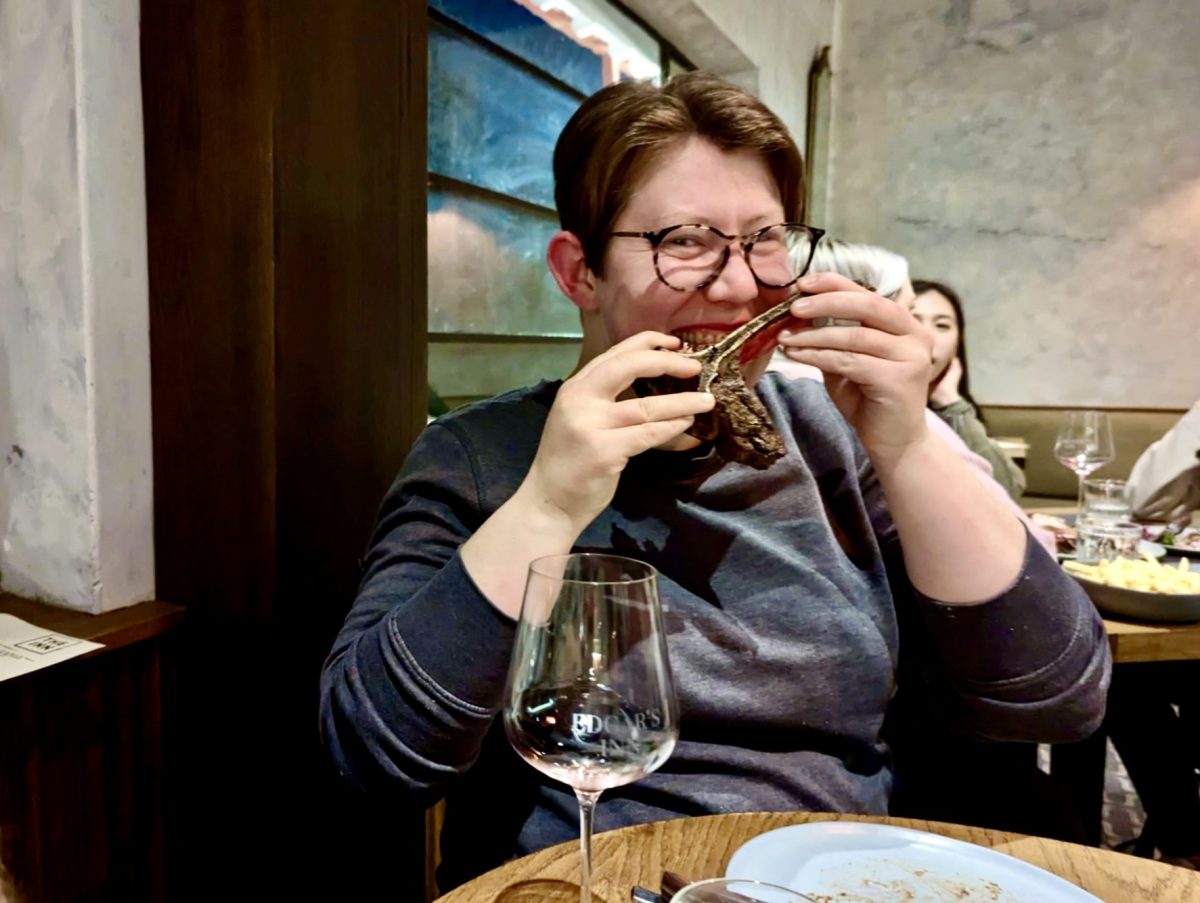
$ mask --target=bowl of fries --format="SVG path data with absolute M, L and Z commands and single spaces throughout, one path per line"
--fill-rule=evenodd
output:
M 1157 559 L 1144 555 L 1138 558 L 1122 558 L 1103 561 L 1093 565 L 1068 560 L 1062 565 L 1083 587 L 1098 609 L 1108 614 L 1144 620 L 1176 622 L 1200 622 L 1200 567 L 1191 564 L 1185 559 Z

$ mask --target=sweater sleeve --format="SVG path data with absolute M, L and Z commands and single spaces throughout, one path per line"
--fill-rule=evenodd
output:
M 477 757 L 484 737 L 501 705 L 515 625 L 485 599 L 463 567 L 457 549 L 484 519 L 472 459 L 452 429 L 435 424 L 425 430 L 384 502 L 367 556 L 359 593 L 325 664 L 321 678 L 320 723 L 323 742 L 338 771 L 360 789 L 401 787 L 413 792 L 430 791 L 468 769 Z
M 991 465 L 993 477 L 1013 499 L 1019 499 L 1025 490 L 1026 482 L 1025 475 L 1012 459 L 987 435 L 986 429 L 975 413 L 970 403 L 964 399 L 960 399 L 942 408 L 934 408 L 935 412 L 946 422 L 971 450 L 985 459 Z
M 932 669 L 957 702 L 953 706 L 968 732 L 989 739 L 1064 743 L 1088 737 L 1103 720 L 1112 659 L 1103 622 L 1084 592 L 1037 543 L 1027 538 L 1025 561 L 1015 583 L 993 599 L 973 605 L 946 605 L 913 592 L 937 664 Z

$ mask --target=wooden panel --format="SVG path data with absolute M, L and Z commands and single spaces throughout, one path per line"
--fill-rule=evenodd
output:
M 174 639 L 170 633 L 182 618 L 179 608 L 154 602 L 95 617 L 46 607 L 7 596 L 0 597 L 0 610 L 45 627 L 108 643 L 104 649 L 0 683 L 0 857 L 10 868 L 21 903 L 91 900 L 165 900 L 164 809 L 164 716 L 171 697 Z
M 358 565 L 378 503 L 425 418 L 425 5 L 381 0 L 159 0 L 143 7 L 142 48 L 146 129 L 154 414 L 157 568 L 161 597 L 188 605 L 189 629 L 180 678 L 179 755 L 168 760 L 171 796 L 166 825 L 169 896 L 218 897 L 338 891 L 337 897 L 370 886 L 355 867 L 369 849 L 372 821 L 342 796 L 326 770 L 315 731 L 319 668 L 353 596 Z M 400 900 L 421 894 L 421 814 L 393 810 L 381 838 L 392 839 L 389 888 Z M 412 849 L 413 867 L 401 868 L 406 847 Z
M 424 305 L 411 302 L 425 297 L 425 193 L 406 183 L 402 168 L 416 164 L 411 149 L 424 147 L 424 115 L 402 114 L 402 92 L 419 91 L 420 72 L 397 70 L 398 4 L 358 2 L 338 4 L 339 14 L 329 15 L 329 3 L 282 0 L 272 9 L 275 30 L 276 290 L 276 380 L 279 594 L 287 602 L 274 609 L 282 636 L 298 627 L 308 645 L 308 665 L 321 662 L 357 584 L 358 568 L 382 496 L 397 472 L 411 438 L 402 427 L 415 417 L 423 423 L 425 346 L 404 339 L 425 333 Z
M 385 891 L 394 899 L 419 899 L 422 892 L 423 812 L 340 797 L 336 784 L 317 784 L 323 760 L 314 729 L 319 668 L 349 607 L 378 506 L 424 418 L 426 366 L 425 135 L 426 60 L 419 47 L 424 26 L 424 5 L 364 0 L 283 0 L 273 3 L 276 281 L 277 589 L 271 628 L 278 654 L 273 697 L 281 718 L 273 744 L 284 741 L 295 764 L 273 810 L 292 824 L 303 825 L 292 846 L 326 868 L 305 875 L 305 887 L 324 881 L 331 897 L 368 900 Z
M 191 605 L 205 619 L 217 619 L 240 630 L 253 630 L 263 623 L 273 594 L 274 568 L 262 566 L 273 557 L 275 429 L 274 416 L 274 287 L 270 37 L 266 3 L 253 0 L 163 0 L 145 5 L 142 12 L 143 98 L 145 127 L 155 473 L 157 596 Z
M 200 894 L 217 889 L 229 876 L 199 858 L 201 850 L 232 866 L 250 865 L 235 854 L 268 828 L 266 816 L 257 806 L 232 803 L 256 798 L 255 782 L 267 766 L 262 753 L 269 717 L 254 718 L 251 709 L 263 710 L 264 655 L 275 585 L 274 259 L 270 25 L 266 0 L 162 0 L 143 5 L 141 33 L 149 259 L 157 595 L 189 606 L 192 622 L 180 674 L 177 758 L 169 762 L 167 833 L 168 878 L 175 897 L 184 886 Z

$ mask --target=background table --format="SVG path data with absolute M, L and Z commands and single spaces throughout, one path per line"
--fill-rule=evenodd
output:
M 1075 743 L 1054 745 L 1051 752 L 1051 772 L 1069 791 L 1078 809 L 1089 843 L 1100 843 L 1102 831 L 1102 813 L 1107 747 L 1107 732 L 1102 728 L 1089 738 Z M 1200 623 L 1179 624 L 1138 622 L 1102 616 L 1115 666 L 1138 663 L 1200 660 Z M 1076 506 L 1026 508 L 1026 514 L 1038 513 L 1059 516 L 1076 514 Z
M 1138 903 L 1142 901 L 1171 901 L 1175 903 L 1200 903 L 1200 873 L 1108 851 L 1045 839 L 961 826 L 902 819 L 808 813 L 749 813 L 671 820 L 597 834 L 593 842 L 595 903 L 627 903 L 635 883 L 657 891 L 664 867 L 692 879 L 719 876 L 734 851 L 753 836 L 790 824 L 835 820 L 890 824 L 920 829 L 989 847 L 1050 871 L 1086 889 L 1107 903 Z M 578 843 L 562 844 L 513 861 L 482 876 L 440 898 L 441 903 L 578 903 Z
M 1104 615 L 1104 622 L 1113 656 L 1114 663 L 1196 660 L 1200 660 L 1200 623 L 1180 624 L 1154 623 L 1129 621 Z M 1026 508 L 1026 513 L 1030 515 L 1037 513 L 1057 516 L 1072 515 L 1076 514 L 1076 506 L 1067 506 Z
M 1124 621 L 1105 616 L 1104 621 L 1114 663 L 1158 662 L 1200 660 L 1200 623 L 1172 624 Z

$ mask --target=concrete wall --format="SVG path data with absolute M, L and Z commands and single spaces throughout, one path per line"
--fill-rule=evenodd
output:
M 0 3 L 0 589 L 96 613 L 153 596 L 151 449 L 144 189 L 137 0 L 5 0 Z
M 856 0 L 840 3 L 835 27 L 830 225 L 835 235 L 886 245 L 909 256 L 915 274 L 944 280 L 960 290 L 966 302 L 972 386 L 979 401 L 994 404 L 1188 406 L 1200 396 L 1200 32 L 1200 7 L 1192 0 Z
M 835 10 L 835 0 L 761 0 L 751 5 L 742 0 L 635 0 L 626 4 L 699 66 L 725 76 L 753 91 L 783 119 L 803 147 L 807 112 L 807 78 L 810 65 L 819 48 L 831 42 Z

